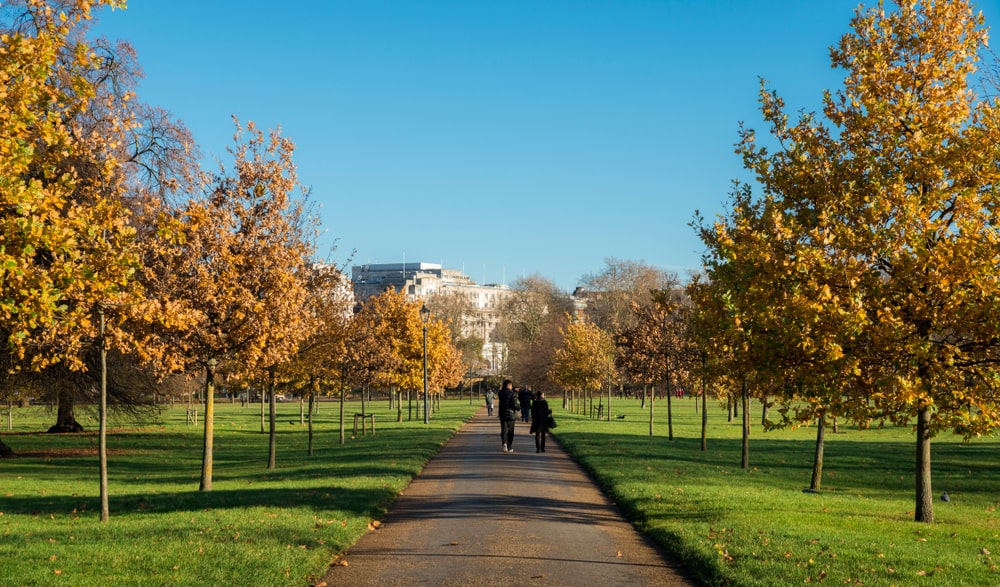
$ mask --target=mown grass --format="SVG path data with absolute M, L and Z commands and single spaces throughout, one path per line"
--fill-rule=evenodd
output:
M 674 401 L 674 440 L 667 440 L 666 402 L 657 402 L 654 436 L 650 438 L 648 414 L 641 411 L 638 400 L 615 401 L 611 421 L 598 421 L 566 413 L 559 418 L 558 439 L 641 528 L 687 564 L 705 585 L 771 586 L 813 583 L 832 585 L 898 586 L 909 585 L 1000 585 L 1000 518 L 996 512 L 1000 498 L 1000 444 L 994 438 L 966 443 L 951 435 L 938 436 L 933 443 L 933 477 L 936 494 L 948 491 L 952 501 L 935 501 L 935 524 L 914 523 L 914 439 L 910 428 L 859 429 L 842 426 L 838 435 L 828 430 L 822 491 L 818 495 L 801 491 L 809 485 L 815 440 L 815 427 L 764 432 L 756 411 L 750 445 L 750 469 L 741 470 L 741 424 L 727 421 L 725 412 L 710 404 L 707 451 L 701 451 L 700 418 L 691 399 Z
M 36 408 L 15 411 L 13 435 L 0 420 L 2 438 L 21 456 L 0 462 L 0 585 L 307 585 L 322 577 L 334 556 L 354 543 L 475 408 L 466 401 L 448 401 L 426 428 L 415 411 L 413 421 L 398 423 L 384 403 L 368 407 L 376 413 L 378 433 L 339 442 L 336 409 L 324 403 L 316 422 L 315 456 L 306 456 L 306 435 L 295 404 L 279 405 L 278 469 L 265 470 L 267 438 L 260 433 L 259 409 L 220 404 L 217 409 L 214 491 L 199 493 L 201 427 L 185 425 L 183 409 L 168 410 L 154 421 L 115 429 L 109 437 L 111 521 L 98 522 L 97 434 L 57 435 L 39 434 L 53 418 Z M 947 434 L 934 440 L 934 491 L 948 491 L 952 501 L 935 503 L 935 525 L 913 523 L 913 435 L 908 428 L 828 431 L 825 475 L 821 494 L 802 493 L 810 478 L 815 429 L 762 431 L 755 411 L 748 471 L 740 468 L 740 423 L 728 421 L 719 406 L 710 406 L 708 451 L 700 449 L 700 419 L 690 398 L 674 402 L 674 440 L 668 440 L 664 401 L 657 404 L 655 436 L 650 437 L 648 418 L 636 400 L 614 401 L 612 421 L 598 421 L 564 412 L 553 398 L 559 423 L 557 439 L 586 467 L 636 524 L 689 566 L 704 585 L 769 586 L 809 583 L 880 586 L 1000 585 L 1000 570 L 992 552 L 1000 553 L 1000 478 L 997 474 L 1000 444 L 992 438 L 967 444 Z
M 355 542 L 478 406 L 459 400 L 447 401 L 426 427 L 415 411 L 413 420 L 397 423 L 386 402 L 367 406 L 376 416 L 377 433 L 352 437 L 353 415 L 361 406 L 349 404 L 347 442 L 339 444 L 339 416 L 334 404 L 323 404 L 315 422 L 314 457 L 307 456 L 307 432 L 299 423 L 298 404 L 279 404 L 276 469 L 267 471 L 267 435 L 261 434 L 259 408 L 217 404 L 213 492 L 199 492 L 202 427 L 186 425 L 183 408 L 170 409 L 147 423 L 119 422 L 108 435 L 110 521 L 99 522 L 99 489 L 96 433 L 54 435 L 41 433 L 54 419 L 40 408 L 14 409 L 14 430 L 8 431 L 5 417 L 0 424 L 0 436 L 19 456 L 0 461 L 0 586 L 37 585 L 308 585 L 324 575 L 334 556 Z M 96 429 L 96 422 L 83 420 L 85 427 Z

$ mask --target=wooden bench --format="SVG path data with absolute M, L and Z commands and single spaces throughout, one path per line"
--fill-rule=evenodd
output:
M 358 423 L 360 418 L 362 429 L 362 433 L 363 435 L 367 433 L 367 422 L 370 421 L 371 429 L 371 434 L 375 434 L 375 414 L 354 413 L 354 435 L 356 436 L 358 432 Z

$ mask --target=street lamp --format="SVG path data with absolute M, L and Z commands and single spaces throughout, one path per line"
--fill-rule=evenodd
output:
M 424 303 L 419 311 L 423 327 L 423 381 L 424 403 L 424 425 L 429 424 L 428 384 L 427 369 L 427 326 L 431 313 Z

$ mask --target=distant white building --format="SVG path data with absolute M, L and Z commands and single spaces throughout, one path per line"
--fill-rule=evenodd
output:
M 506 344 L 496 339 L 495 333 L 500 319 L 500 310 L 511 291 L 506 285 L 492 284 L 479 285 L 459 270 L 447 269 L 436 263 L 417 262 L 413 263 L 398 263 L 357 265 L 352 267 L 352 280 L 355 299 L 360 303 L 389 289 L 404 293 L 408 300 L 425 300 L 436 294 L 457 294 L 467 299 L 473 309 L 473 314 L 464 316 L 462 328 L 464 336 L 474 336 L 483 340 L 483 359 L 488 369 L 494 372 L 504 363 Z

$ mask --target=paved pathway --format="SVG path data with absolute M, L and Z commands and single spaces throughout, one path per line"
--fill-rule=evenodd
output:
M 546 452 L 537 454 L 527 424 L 518 422 L 513 454 L 501 451 L 498 420 L 482 411 L 451 439 L 391 507 L 379 529 L 368 533 L 343 556 L 347 566 L 333 565 L 323 580 L 330 586 L 519 586 L 683 586 L 696 584 L 685 576 L 682 566 L 668 559 L 629 524 L 580 467 L 550 437 Z

